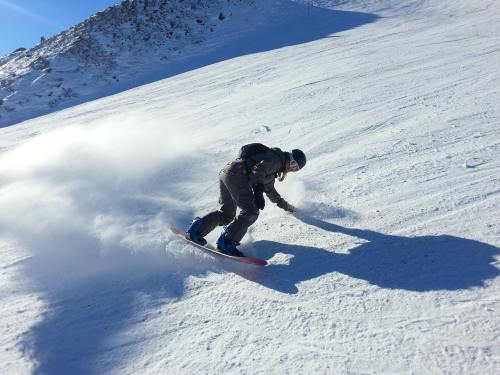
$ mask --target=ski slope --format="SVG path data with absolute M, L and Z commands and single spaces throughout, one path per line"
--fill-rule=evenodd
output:
M 101 99 L 0 129 L 0 374 L 496 374 L 500 372 L 500 80 L 500 2 L 492 0 L 467 1 L 321 0 L 313 7 L 286 2 L 269 2 L 283 16 L 231 40 L 225 49 L 184 61 L 180 74 Z M 276 185 L 278 191 L 300 210 L 294 217 L 268 203 L 245 239 L 241 251 L 269 260 L 269 266 L 258 269 L 208 256 L 169 235 L 168 226 L 186 227 L 192 218 L 217 207 L 218 171 L 237 154 L 240 145 L 255 141 L 285 149 L 302 148 L 308 156 L 307 167 Z M 214 242 L 219 233 L 214 231 L 208 239 Z

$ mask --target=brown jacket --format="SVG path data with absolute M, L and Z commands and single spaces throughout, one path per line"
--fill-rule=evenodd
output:
M 226 174 L 241 175 L 243 174 L 247 176 L 247 181 L 251 187 L 257 184 L 263 184 L 265 192 L 270 201 L 276 204 L 281 208 L 286 208 L 288 204 L 286 200 L 278 193 L 274 186 L 275 180 L 285 169 L 285 165 L 287 158 L 286 153 L 277 148 L 273 148 L 272 151 L 268 151 L 264 153 L 255 155 L 250 159 L 237 159 L 227 165 L 221 172 Z

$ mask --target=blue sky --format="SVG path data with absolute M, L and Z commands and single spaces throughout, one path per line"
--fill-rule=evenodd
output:
M 120 0 L 0 0 L 0 56 L 5 55 L 20 47 L 30 48 L 37 44 L 42 36 L 49 37 L 58 33 L 82 21 L 91 15 L 108 7 L 109 6 L 120 2 Z

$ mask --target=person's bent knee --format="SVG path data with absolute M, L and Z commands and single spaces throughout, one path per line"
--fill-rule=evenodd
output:
M 252 219 L 253 217 L 252 224 L 258 219 L 259 215 L 259 211 L 257 211 L 253 214 Z
M 245 219 L 245 221 L 249 224 L 247 225 L 252 225 L 258 218 L 259 214 L 259 210 L 253 210 L 251 211 L 242 211 L 241 214 Z

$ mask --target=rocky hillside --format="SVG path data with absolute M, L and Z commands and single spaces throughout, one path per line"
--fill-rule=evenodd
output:
M 79 24 L 57 35 L 41 41 L 39 45 L 29 49 L 20 48 L 8 55 L 0 58 L 0 126 L 4 126 L 122 90 L 133 80 L 144 77 L 153 70 L 168 75 L 168 63 L 205 48 L 210 48 L 210 40 L 230 37 L 227 27 L 232 22 L 242 23 L 251 13 L 256 1 L 238 0 L 126 0 L 92 16 Z

